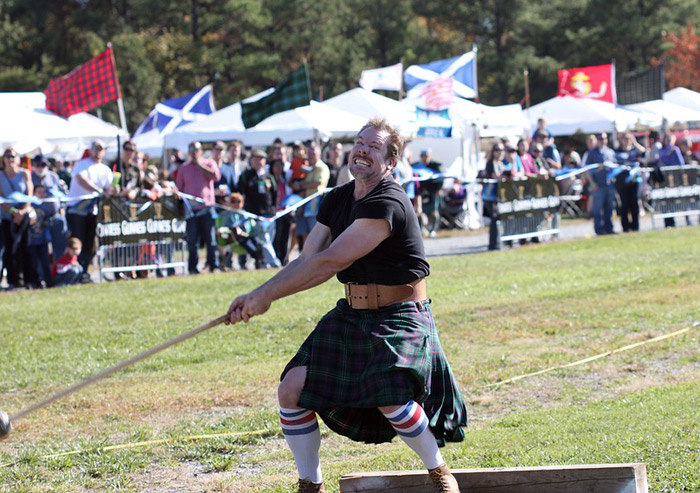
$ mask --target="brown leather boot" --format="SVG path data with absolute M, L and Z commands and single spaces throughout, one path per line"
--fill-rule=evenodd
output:
M 458 493 L 460 492 L 458 484 L 455 478 L 450 471 L 449 467 L 445 464 L 444 464 L 436 468 L 429 470 L 429 475 L 434 485 L 436 493 Z
M 305 479 L 299 479 L 298 486 L 298 493 L 325 493 L 326 491 L 323 482 L 319 484 L 310 481 Z

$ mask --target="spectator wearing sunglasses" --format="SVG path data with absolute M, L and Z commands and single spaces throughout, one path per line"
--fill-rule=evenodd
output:
M 0 202 L 0 257 L 2 261 L 0 265 L 0 277 L 2 272 L 3 264 L 7 272 L 7 281 L 10 289 L 18 288 L 24 285 L 29 285 L 34 281 L 31 261 L 28 254 L 29 214 L 31 209 L 29 201 L 20 201 L 18 195 L 29 196 L 33 194 L 33 187 L 30 172 L 20 166 L 20 155 L 11 146 L 3 152 L 3 167 L 0 173 L 0 195 L 5 199 L 11 199 L 11 195 L 16 198 L 16 202 Z

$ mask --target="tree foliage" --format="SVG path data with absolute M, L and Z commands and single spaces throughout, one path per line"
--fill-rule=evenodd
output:
M 274 85 L 302 63 L 308 63 L 313 96 L 327 98 L 356 86 L 361 70 L 403 62 L 405 66 L 459 55 L 478 45 L 478 81 L 481 102 L 494 105 L 520 101 L 524 94 L 523 70 L 528 67 L 532 103 L 552 97 L 556 89 L 556 71 L 560 68 L 608 63 L 614 58 L 619 72 L 641 69 L 667 54 L 670 85 L 694 86 L 700 78 L 697 72 L 697 33 L 689 26 L 700 26 L 700 3 L 695 0 L 670 0 L 660 3 L 649 0 L 472 0 L 249 0 L 0 0 L 0 91 L 42 91 L 50 79 L 65 73 L 103 50 L 109 41 L 113 44 L 130 129 L 134 129 L 157 101 L 194 91 L 207 83 L 213 84 L 216 104 L 220 108 Z M 117 121 L 116 107 L 102 109 L 107 119 Z
M 671 33 L 664 37 L 664 41 L 671 45 L 666 51 L 666 56 L 665 75 L 671 87 L 685 87 L 696 91 L 700 91 L 700 33 L 695 30 L 691 24 L 685 28 L 681 28 L 678 33 Z

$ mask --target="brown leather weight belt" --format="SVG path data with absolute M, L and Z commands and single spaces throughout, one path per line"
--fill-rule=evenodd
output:
M 365 309 L 374 310 L 395 303 L 410 301 L 423 301 L 427 299 L 427 291 L 425 279 L 424 278 L 410 284 L 394 285 L 368 284 L 355 284 L 351 283 L 345 284 L 345 298 L 352 309 Z

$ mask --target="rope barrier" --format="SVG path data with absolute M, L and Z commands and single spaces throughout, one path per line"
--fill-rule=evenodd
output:
M 248 436 L 261 435 L 269 430 L 255 430 L 253 431 L 220 433 L 216 434 L 194 435 L 154 440 L 127 443 L 87 449 L 78 449 L 54 454 L 50 454 L 38 457 L 38 459 L 45 460 L 94 452 L 103 452 L 143 447 L 151 445 L 157 445 L 182 441 L 189 441 L 240 436 Z M 20 459 L 10 463 L 0 464 L 0 467 L 11 467 L 21 462 Z
M 512 383 L 527 378 L 551 372 L 555 370 L 574 367 L 600 359 L 604 357 L 623 352 L 648 344 L 671 338 L 686 333 L 699 324 L 696 321 L 692 326 L 667 334 L 636 343 L 628 345 L 576 361 L 566 364 L 551 367 L 541 370 L 517 376 L 504 380 L 495 383 L 487 384 L 487 387 L 496 387 Z
M 43 460 L 76 455 L 88 452 L 103 452 L 135 448 L 181 441 L 188 441 L 251 435 L 261 435 L 268 430 L 255 430 L 246 432 L 234 432 L 188 436 L 128 443 L 88 449 L 78 449 L 70 451 L 46 455 L 38 458 Z M 574 367 L 600 359 L 604 357 L 623 352 L 652 343 L 672 338 L 688 332 L 700 324 L 696 321 L 692 326 L 681 329 L 677 331 L 659 336 L 643 341 L 631 344 L 570 363 L 551 367 L 541 370 L 517 376 L 487 385 L 487 387 L 496 387 L 516 382 L 523 379 L 547 373 L 555 370 Z M 10 463 L 0 464 L 0 467 L 10 467 L 22 462 L 18 460 Z

